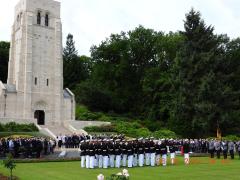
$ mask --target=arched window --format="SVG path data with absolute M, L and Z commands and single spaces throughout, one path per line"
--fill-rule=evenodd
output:
M 40 25 L 41 23 L 41 13 L 39 11 L 37 14 L 37 24 Z
M 47 13 L 45 16 L 45 26 L 48 26 L 49 24 L 49 15 Z

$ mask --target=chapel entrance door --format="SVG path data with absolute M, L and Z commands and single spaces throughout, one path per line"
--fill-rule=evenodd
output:
M 37 119 L 37 124 L 40 125 L 44 125 L 45 123 L 45 112 L 42 110 L 36 110 L 34 113 L 34 118 Z

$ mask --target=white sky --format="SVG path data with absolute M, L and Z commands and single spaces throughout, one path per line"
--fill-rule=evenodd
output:
M 80 55 L 90 55 L 89 50 L 93 44 L 97 45 L 112 33 L 118 33 L 122 31 L 127 31 L 133 29 L 140 24 L 147 28 L 151 28 L 155 30 L 167 32 L 181 30 L 183 29 L 183 22 L 185 15 L 190 9 L 192 6 L 196 10 L 200 11 L 206 23 L 214 25 L 216 33 L 222 33 L 227 34 L 232 38 L 240 37 L 240 0 L 57 0 L 61 2 L 61 15 L 63 27 L 63 44 L 65 44 L 66 36 L 69 33 L 73 34 L 77 49 Z M 14 7 L 18 0 L 0 0 L 0 40 L 10 41 L 11 27 L 13 21 L 14 11 Z

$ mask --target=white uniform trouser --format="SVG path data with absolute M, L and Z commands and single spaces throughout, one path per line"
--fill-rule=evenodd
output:
M 94 163 L 95 159 L 95 156 L 90 156 L 90 168 L 93 169 L 94 168 L 94 164 L 96 163 Z
M 189 157 L 189 153 L 184 153 L 184 162 L 186 165 L 189 164 L 190 160 Z
M 86 156 L 81 156 L 81 167 L 84 168 L 85 166 L 85 164 Z
M 175 153 L 170 153 L 171 164 L 173 164 L 171 165 L 175 164 Z
M 139 161 L 139 166 L 142 167 L 144 163 L 144 154 L 139 154 L 138 159 L 139 157 L 138 163 Z
M 161 158 L 160 154 L 157 154 L 156 157 L 156 165 L 159 166 L 160 164 L 160 156 Z
M 86 157 L 86 168 L 89 168 L 90 166 L 90 156 L 88 154 Z
M 134 167 L 137 166 L 137 160 L 138 162 L 137 155 L 138 154 L 134 154 L 133 159 L 133 165 Z
M 101 168 L 103 167 L 103 157 L 104 156 L 100 155 L 98 157 L 98 167 Z
M 127 155 L 125 153 L 123 156 L 122 162 L 122 166 L 125 167 L 127 163 Z
M 121 155 L 116 155 L 115 167 L 120 168 L 121 162 Z
M 150 160 L 151 164 L 150 162 L 151 166 L 155 166 L 155 155 L 156 157 L 155 153 L 151 153 L 150 156 Z
M 145 155 L 146 163 L 144 164 L 149 165 L 150 165 L 150 153 L 146 153 Z
M 108 156 L 103 156 L 103 168 L 108 168 L 108 163 L 109 159 L 108 161 Z
M 162 165 L 165 166 L 167 165 L 167 156 L 168 155 L 164 154 L 162 156 Z
M 95 155 L 95 157 L 94 166 L 97 167 L 98 165 L 98 156 L 100 155 Z
M 110 155 L 110 167 L 114 167 L 114 160 L 115 156 L 114 155 Z
M 132 167 L 133 165 L 133 155 L 129 155 L 128 158 L 128 167 Z

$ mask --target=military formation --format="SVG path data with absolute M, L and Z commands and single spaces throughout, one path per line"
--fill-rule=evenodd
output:
M 114 140 L 113 139 L 107 140 L 98 139 L 90 140 L 86 140 L 80 143 L 81 157 L 81 167 L 86 168 L 103 168 L 114 167 L 118 168 L 123 167 L 130 167 L 128 168 L 139 166 L 139 167 L 146 166 L 154 166 L 162 164 L 163 166 L 167 166 L 167 156 L 169 151 L 170 157 L 170 161 L 172 165 L 175 164 L 175 159 L 176 153 L 183 145 L 184 149 L 184 162 L 188 165 L 189 161 L 190 143 L 189 140 L 185 140 L 181 143 L 175 140 L 171 139 L 167 140 L 163 139 L 161 140 L 147 139 L 139 138 L 141 139 L 129 140 L 122 140 L 118 139 Z
M 230 154 L 231 158 L 234 159 L 234 152 L 238 152 L 240 159 L 240 142 L 210 140 L 210 141 L 202 139 L 199 140 L 187 139 L 176 140 L 172 139 L 166 139 L 156 140 L 152 138 L 148 139 L 143 139 L 143 138 L 131 140 L 121 139 L 103 139 L 89 139 L 81 141 L 80 145 L 81 165 L 82 168 L 105 168 L 114 167 L 118 168 L 123 167 L 130 167 L 128 168 L 139 166 L 139 167 L 146 166 L 160 166 L 158 165 L 166 166 L 168 161 L 172 165 L 174 165 L 176 161 L 175 158 L 177 154 L 182 154 L 184 159 L 184 164 L 189 164 L 190 160 L 189 154 L 194 153 L 210 153 L 212 158 L 214 157 L 214 153 L 217 153 L 217 157 L 219 158 L 222 151 L 224 158 L 227 158 L 227 154 Z M 218 150 L 218 143 L 220 143 L 220 150 Z M 214 150 L 212 150 L 212 141 L 214 146 Z
M 7 153 L 11 153 L 12 154 L 14 158 L 40 158 L 42 154 L 43 155 L 53 154 L 54 153 L 54 149 L 56 145 L 56 141 L 53 139 L 41 138 L 37 138 L 33 137 L 35 138 L 4 138 L 0 139 L 0 157 L 5 157 Z

